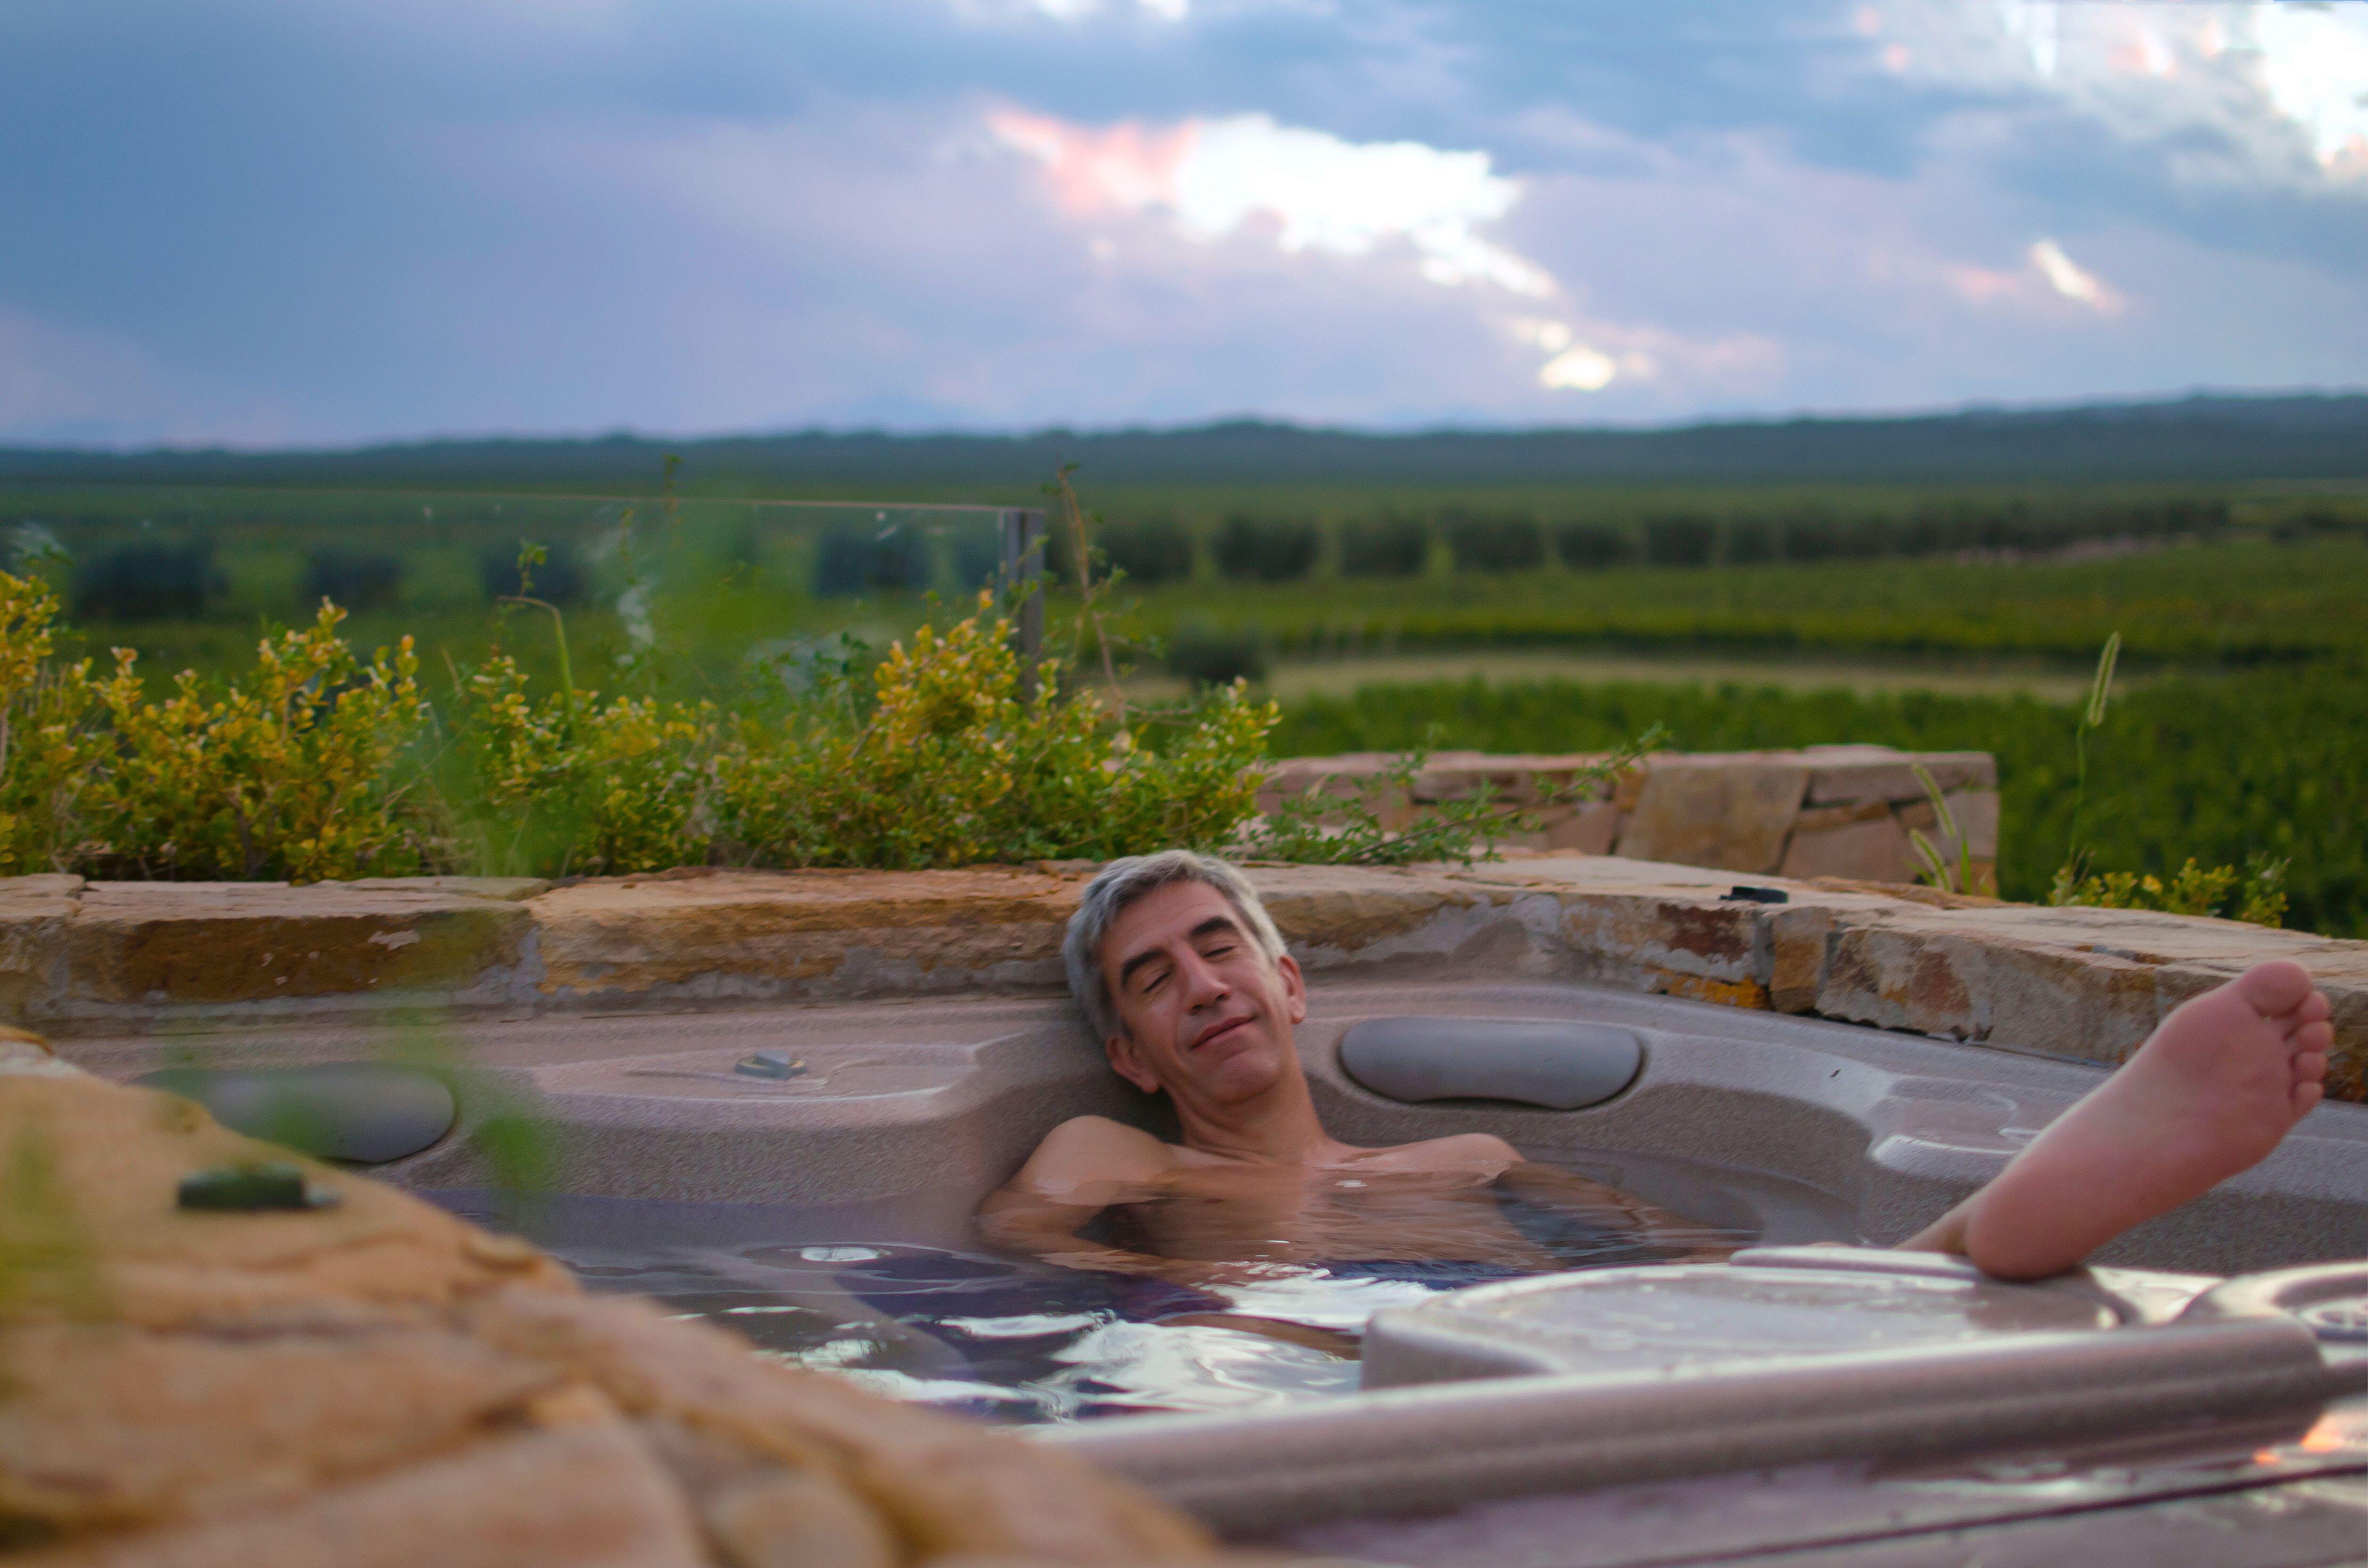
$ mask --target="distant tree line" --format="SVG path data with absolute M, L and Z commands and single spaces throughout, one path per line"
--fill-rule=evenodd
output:
M 2087 543 L 2214 537 L 2232 528 L 2229 503 L 2216 496 L 2155 500 L 2035 503 L 2022 498 L 1938 500 L 1896 512 L 1853 510 L 1816 501 L 1749 511 L 1671 506 L 1632 515 L 1549 517 L 1531 508 L 1449 506 L 1428 512 L 1399 511 L 1347 518 L 1326 525 L 1305 514 L 1234 512 L 1198 534 L 1171 515 L 1110 521 L 1094 537 L 1101 565 L 1121 570 L 1138 587 L 1190 579 L 1204 562 L 1216 578 L 1243 583 L 1294 581 L 1326 568 L 1342 577 L 1411 577 L 1442 567 L 1456 572 L 1504 574 L 1553 566 L 1584 573 L 1637 564 L 1682 568 L 1949 554 L 2042 553 Z M 2269 531 L 2281 540 L 2362 528 L 2362 521 L 2328 507 L 2304 507 L 2284 512 Z M 1061 581 L 1076 580 L 1068 540 L 1051 540 L 1050 567 Z
M 1137 588 L 1187 582 L 1204 573 L 1229 583 L 1288 583 L 1326 574 L 1344 578 L 1410 578 L 1434 572 L 1508 574 L 1547 568 L 1590 573 L 1634 565 L 1685 568 L 1975 553 L 2042 553 L 2087 543 L 2214 537 L 2233 528 L 2228 500 L 2208 495 L 2148 500 L 1947 496 L 1890 512 L 1823 501 L 1721 508 L 1679 506 L 1554 516 L 1532 507 L 1456 505 L 1323 519 L 1310 512 L 1235 511 L 1197 527 L 1168 512 L 1102 521 L 1092 535 L 1097 571 L 1118 571 Z M 814 534 L 807 586 L 820 598 L 909 594 L 951 585 L 964 591 L 993 580 L 1000 561 L 992 529 L 956 530 L 943 538 L 903 524 L 883 528 L 840 523 Z M 209 540 L 199 534 L 135 540 L 85 556 L 72 570 L 69 597 L 76 619 L 125 621 L 201 618 L 230 585 Z M 352 610 L 389 608 L 403 597 L 407 564 L 395 551 L 324 545 L 303 555 L 293 602 L 300 610 L 327 597 Z M 529 574 L 533 597 L 565 605 L 584 601 L 592 590 L 591 566 L 575 542 L 555 537 Z M 2278 540 L 2368 528 L 2368 516 L 2306 502 L 2279 508 L 2265 531 Z M 480 546 L 479 584 L 488 598 L 520 593 L 518 547 L 508 540 Z M 1076 582 L 1073 541 L 1059 529 L 1046 541 L 1045 568 L 1057 582 Z M 758 546 L 741 540 L 734 558 L 753 565 Z

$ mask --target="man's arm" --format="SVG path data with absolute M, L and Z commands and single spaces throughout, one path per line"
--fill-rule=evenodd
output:
M 1103 1117 L 1076 1117 L 1049 1133 L 1019 1173 L 984 1202 L 979 1212 L 982 1232 L 991 1242 L 1067 1267 L 1162 1278 L 1186 1284 L 1214 1283 L 1212 1267 L 1130 1251 L 1083 1239 L 1078 1233 L 1104 1207 L 1146 1192 L 1171 1165 L 1172 1151 L 1151 1135 Z

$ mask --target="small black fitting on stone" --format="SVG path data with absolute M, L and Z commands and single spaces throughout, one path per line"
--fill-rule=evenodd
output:
M 1770 904 L 1781 904 L 1789 903 L 1789 894 L 1785 890 L 1736 884 L 1725 894 L 1721 895 L 1720 902 L 1748 902 Z
M 742 1075 L 776 1080 L 785 1080 L 803 1075 L 808 1070 L 803 1061 L 791 1058 L 787 1052 L 780 1050 L 759 1050 L 742 1059 L 734 1064 L 734 1072 Z
M 252 1164 L 207 1167 L 186 1176 L 177 1186 L 177 1205 L 180 1210 L 244 1212 L 313 1210 L 335 1206 L 340 1199 L 336 1190 L 313 1185 L 298 1166 L 282 1162 L 262 1162 Z

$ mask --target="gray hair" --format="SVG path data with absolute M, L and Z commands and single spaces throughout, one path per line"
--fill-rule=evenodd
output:
M 1224 898 L 1269 963 L 1282 955 L 1286 946 L 1251 884 L 1239 869 L 1223 860 L 1184 849 L 1171 849 L 1149 855 L 1122 858 L 1108 864 L 1088 884 L 1066 928 L 1063 954 L 1068 983 L 1099 1042 L 1123 1032 L 1102 968 L 1100 949 L 1112 925 L 1128 906 L 1162 887 L 1192 881 L 1212 887 Z

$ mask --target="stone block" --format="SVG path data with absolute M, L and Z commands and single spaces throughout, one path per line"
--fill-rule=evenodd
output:
M 74 875 L 34 875 L 0 879 L 0 1015 L 19 1018 L 41 1016 L 64 982 L 64 932 L 80 902 L 85 880 Z
M 268 1512 L 204 1519 L 111 1541 L 70 1558 L 75 1568 L 512 1568 L 524 1563 L 567 1563 L 575 1568 L 706 1568 L 710 1562 L 699 1528 L 674 1486 L 621 1419 L 490 1437 L 424 1464 L 307 1493 Z
M 64 935 L 67 995 L 106 1004 L 222 1004 L 436 988 L 466 989 L 490 970 L 516 964 L 531 919 L 521 903 L 431 888 L 356 887 L 341 884 L 95 882 L 84 889 Z
M 1780 871 L 1783 876 L 1799 878 L 1835 877 L 1874 882 L 1912 882 L 1919 867 L 1906 829 L 1887 804 L 1877 801 L 1861 805 L 1817 809 L 1804 812 L 1786 847 Z
M 1825 980 L 1830 938 L 1839 920 L 1835 910 L 1821 904 L 1777 906 L 1763 920 L 1768 939 L 1766 984 L 1770 1006 L 1776 1011 L 1797 1014 L 1815 1010 Z
M 1999 798 L 1993 790 L 1963 790 L 1943 797 L 1964 841 L 1969 843 L 1975 860 L 1994 861 L 1998 849 Z M 1895 807 L 1903 826 L 1921 832 L 1953 867 L 1957 862 L 1959 838 L 1941 832 L 1939 816 L 1928 800 L 1919 800 Z
M 436 892 L 507 902 L 524 901 L 548 891 L 552 884 L 548 879 L 527 877 L 482 877 L 450 875 L 359 879 L 334 884 L 346 889 Z
M 940 872 L 725 871 L 692 879 L 638 877 L 597 880 L 556 890 L 530 902 L 543 972 L 538 985 L 546 994 L 638 996 L 691 988 L 716 994 L 864 994 L 865 984 L 848 969 L 871 973 L 871 986 L 985 983 L 1017 968 L 1036 984 L 1057 981 L 1059 938 L 1085 879 L 989 867 Z
M 1612 801 L 1604 799 L 1561 809 L 1548 818 L 1539 837 L 1542 845 L 1549 849 L 1592 855 L 1611 855 L 1617 838 L 1622 814 Z
M 1806 793 L 1807 804 L 1821 805 L 1874 801 L 1903 801 L 1925 799 L 1927 793 L 1912 765 L 1920 762 L 1944 794 L 1962 790 L 1996 790 L 1996 759 L 1986 752 L 1907 754 L 1883 747 L 1848 747 L 1844 748 L 1811 748 L 1802 756 L 1814 767 Z
M 1634 810 L 1622 824 L 1616 853 L 1629 858 L 1679 862 L 1752 873 L 1770 873 L 1779 866 L 1809 778 L 1809 768 L 1796 762 L 1740 757 L 1655 759 Z
M 1554 876 L 1560 906 L 1560 935 L 1583 979 L 1744 1006 L 1768 1006 L 1766 980 L 1760 962 L 1760 922 L 1765 905 L 1723 900 L 1724 882 L 1695 885 L 1641 882 L 1590 887 Z M 1548 865 L 1624 866 L 1631 862 L 1610 858 L 1583 862 L 1527 862 L 1508 878 Z M 1645 867 L 1637 869 L 1667 872 L 1671 867 Z
M 1446 918 L 1480 919 L 1503 901 L 1499 897 L 1462 881 L 1422 869 L 1303 866 L 1260 866 L 1247 872 L 1281 934 L 1305 962 L 1327 968 L 1378 949 L 1387 952 Z

